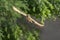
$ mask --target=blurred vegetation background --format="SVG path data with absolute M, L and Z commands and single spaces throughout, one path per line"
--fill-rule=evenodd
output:
M 0 0 L 0 40 L 40 40 L 40 30 L 34 27 L 28 26 L 25 25 L 29 25 L 25 23 L 24 25 L 23 23 L 21 24 L 18 23 L 20 22 L 21 23 L 21 21 L 16 22 L 18 21 L 16 20 L 21 19 L 23 21 L 25 21 L 21 15 L 16 12 L 12 9 L 12 6 L 15 6 L 22 11 L 28 14 L 29 14 L 37 19 L 40 19 L 40 21 L 43 25 L 44 23 L 44 22 L 47 18 L 48 20 L 51 19 L 55 20 L 57 18 L 55 17 L 60 17 L 60 0 Z M 31 25 L 32 25 L 32 24 L 31 23 Z

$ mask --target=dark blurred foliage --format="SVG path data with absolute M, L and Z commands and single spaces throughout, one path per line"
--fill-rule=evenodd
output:
M 12 6 L 15 6 L 20 10 L 24 12 L 33 16 L 34 18 L 35 16 L 37 20 L 39 18 L 41 23 L 44 24 L 44 21 L 47 19 L 52 19 L 50 18 L 55 19 L 57 18 L 55 17 L 60 17 L 60 0 L 0 0 L 0 40 L 41 40 L 39 38 L 39 34 L 40 30 L 36 28 L 29 26 L 25 26 L 29 24 L 24 23 L 26 24 L 23 23 L 21 24 L 18 23 L 21 23 L 21 21 L 18 21 L 17 23 L 18 18 L 22 20 L 22 22 L 24 21 L 23 17 L 19 14 L 16 13 L 18 12 L 15 12 L 12 8 Z M 24 25 L 23 26 L 23 24 L 24 24 Z M 32 24 L 31 23 L 31 25 L 32 25 Z

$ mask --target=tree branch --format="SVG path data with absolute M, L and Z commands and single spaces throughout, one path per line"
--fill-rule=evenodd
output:
M 13 5 L 13 10 L 24 16 L 26 16 L 26 19 L 30 22 L 35 24 L 41 28 L 45 25 L 43 25 L 41 24 L 36 21 L 32 18 L 31 17 L 31 16 L 19 10 L 14 6 Z

